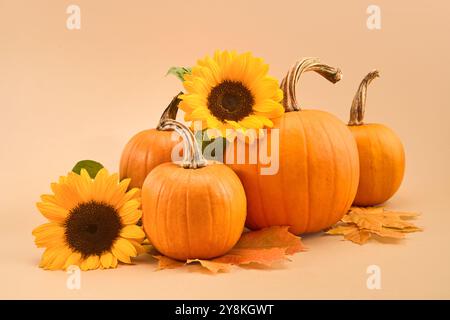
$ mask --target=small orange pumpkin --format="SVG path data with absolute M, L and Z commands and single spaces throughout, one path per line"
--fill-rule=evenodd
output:
M 184 160 L 181 166 L 172 162 L 159 165 L 149 173 L 143 185 L 142 192 L 143 225 L 148 238 L 158 251 L 167 256 L 177 260 L 196 259 L 208 259 L 223 255 L 233 247 L 239 239 L 243 231 L 246 215 L 246 199 L 244 189 L 237 175 L 228 167 L 221 163 L 206 163 L 191 131 L 181 123 L 169 119 L 162 122 L 162 129 L 175 129 L 184 139 Z
M 120 179 L 131 178 L 130 188 L 136 187 L 141 188 L 144 181 L 147 175 L 153 168 L 162 163 L 171 161 L 171 153 L 173 149 L 180 140 L 172 140 L 172 132 L 162 130 L 161 123 L 167 119 L 175 119 L 178 111 L 178 105 L 181 101 L 177 94 L 163 113 L 156 129 L 151 129 L 142 131 L 133 136 L 130 141 L 126 144 L 121 156 L 119 174 L 120 172 Z
M 372 80 L 379 76 L 379 72 L 376 69 L 368 74 L 362 81 L 358 89 L 353 101 L 350 113 L 349 127 L 356 141 L 358 147 L 360 166 L 360 176 L 359 185 L 354 204 L 361 206 L 371 206 L 383 203 L 393 196 L 400 186 L 403 179 L 405 166 L 405 155 L 402 143 L 398 136 L 389 128 L 381 124 L 364 124 L 364 117 L 367 87 Z
M 261 175 L 262 164 L 239 164 L 235 163 L 230 165 L 240 178 L 245 188 L 248 208 L 246 226 L 253 230 L 276 225 L 291 225 L 290 231 L 295 234 L 307 233 L 319 231 L 331 226 L 341 219 L 353 202 L 359 178 L 358 156 L 356 144 L 346 125 L 330 113 L 317 110 L 300 110 L 296 100 L 295 86 L 303 72 L 315 71 L 333 83 L 337 82 L 341 76 L 340 70 L 323 64 L 316 58 L 307 58 L 294 64 L 280 85 L 284 92 L 284 105 L 286 113 L 282 117 L 274 119 L 274 127 L 262 138 L 254 143 L 269 146 L 271 155 L 278 147 L 279 155 L 279 169 L 275 175 Z M 271 145 L 271 136 L 274 129 L 279 129 L 279 145 Z M 252 148 L 247 145 L 246 154 Z M 237 150 L 235 146 L 235 160 Z

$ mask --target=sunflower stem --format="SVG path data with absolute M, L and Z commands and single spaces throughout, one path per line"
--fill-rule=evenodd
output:
M 316 72 L 331 82 L 335 83 L 342 79 L 342 74 L 341 70 L 322 63 L 318 58 L 304 58 L 293 65 L 289 70 L 287 74 L 282 81 L 280 86 L 284 93 L 283 104 L 286 112 L 295 111 L 300 111 L 301 109 L 296 98 L 296 86 L 301 76 L 305 72 L 312 71 Z

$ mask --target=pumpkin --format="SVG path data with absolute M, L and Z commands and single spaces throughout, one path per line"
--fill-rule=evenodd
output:
M 222 163 L 216 162 L 207 164 L 191 131 L 181 123 L 170 119 L 163 122 L 162 127 L 166 129 L 174 129 L 183 137 L 184 145 L 184 160 L 180 165 L 172 162 L 159 165 L 150 172 L 143 185 L 142 194 L 143 226 L 148 238 L 158 251 L 171 258 L 184 261 L 188 259 L 208 259 L 223 255 L 231 249 L 239 239 L 243 231 L 246 215 L 246 201 L 245 192 L 237 175 L 228 167 Z
M 379 72 L 376 69 L 368 74 L 362 81 L 356 93 L 351 107 L 350 116 L 349 127 L 356 141 L 359 153 L 360 169 L 360 175 L 359 184 L 354 204 L 360 206 L 371 206 L 383 203 L 392 197 L 399 188 L 403 179 L 405 167 L 405 155 L 402 143 L 398 136 L 391 129 L 384 125 L 380 124 L 364 124 L 364 117 L 367 89 L 368 86 L 373 79 L 379 76 Z
M 246 159 L 249 152 L 256 148 L 260 160 L 261 146 L 268 145 L 270 155 L 278 150 L 279 168 L 275 174 L 262 174 L 261 170 L 265 165 L 259 161 L 255 164 L 247 163 L 241 164 L 227 160 L 232 151 L 227 150 L 226 161 L 241 179 L 246 193 L 248 206 L 246 226 L 252 230 L 277 225 L 288 225 L 292 233 L 297 234 L 316 232 L 331 226 L 340 220 L 350 207 L 355 197 L 359 177 L 358 154 L 356 144 L 346 125 L 330 113 L 317 110 L 300 110 L 296 99 L 295 86 L 302 73 L 309 71 L 315 71 L 333 83 L 337 82 L 341 76 L 340 70 L 323 64 L 316 58 L 306 58 L 296 63 L 289 71 L 281 84 L 284 94 L 283 104 L 286 112 L 282 117 L 273 119 L 274 125 L 264 136 L 255 142 L 258 146 L 246 144 Z M 270 141 L 275 129 L 278 130 L 279 140 Z M 234 158 L 237 159 L 236 142 L 233 146 Z
M 171 153 L 174 147 L 179 141 L 172 139 L 172 132 L 163 130 L 160 124 L 166 119 L 175 119 L 178 111 L 178 105 L 181 101 L 177 94 L 165 110 L 162 115 L 157 128 L 142 131 L 133 136 L 126 145 L 121 156 L 119 174 L 120 172 L 120 179 L 131 178 L 129 188 L 137 187 L 141 188 L 144 181 L 147 175 L 153 168 L 162 163 L 171 161 Z

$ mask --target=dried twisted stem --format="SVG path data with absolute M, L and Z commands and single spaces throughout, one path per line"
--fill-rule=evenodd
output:
M 184 156 L 181 165 L 184 168 L 195 169 L 203 167 L 207 165 L 207 161 L 203 156 L 200 148 L 195 139 L 194 135 L 190 129 L 183 124 L 175 120 L 171 119 L 164 119 L 161 124 L 161 130 L 173 130 L 180 134 L 183 140 Z
M 284 78 L 281 83 L 281 88 L 284 94 L 283 104 L 286 112 L 295 111 L 299 111 L 300 107 L 297 101 L 296 96 L 296 86 L 299 80 L 301 75 L 305 72 L 309 71 L 313 71 L 318 73 L 325 78 L 331 82 L 335 83 L 342 79 L 342 73 L 339 68 L 335 68 L 325 64 L 321 63 L 318 58 L 304 58 L 293 65 L 289 70 L 287 74 Z
M 166 108 L 160 118 L 157 128 L 157 130 L 162 130 L 162 122 L 167 119 L 177 120 L 176 119 L 176 118 L 178 110 L 178 106 L 181 101 L 179 98 L 180 95 L 184 93 L 181 92 L 175 96 L 170 103 Z
M 379 70 L 373 70 L 365 76 L 360 84 L 356 93 L 353 100 L 350 112 L 350 119 L 348 125 L 362 125 L 363 123 L 365 110 L 367 91 L 368 86 L 371 82 L 375 78 L 379 77 Z

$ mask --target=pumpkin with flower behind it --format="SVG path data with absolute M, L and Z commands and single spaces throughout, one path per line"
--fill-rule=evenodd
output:
M 246 213 L 246 203 L 245 192 L 239 179 L 231 169 L 220 163 L 206 163 L 192 133 L 187 127 L 180 123 L 169 119 L 162 123 L 162 128 L 176 130 L 184 139 L 184 161 L 180 164 L 170 162 L 159 165 L 150 172 L 144 183 L 142 191 L 143 226 L 150 241 L 158 251 L 171 258 L 184 261 L 191 259 L 208 259 L 220 256 L 229 251 L 238 241 L 243 231 Z
M 120 179 L 131 178 L 130 188 L 141 188 L 144 181 L 147 175 L 153 168 L 162 163 L 171 161 L 171 155 L 173 150 L 180 141 L 172 138 L 172 132 L 163 130 L 162 131 L 161 124 L 165 119 L 175 119 L 177 114 L 179 101 L 180 103 L 179 95 L 176 95 L 162 114 L 156 129 L 150 129 L 142 131 L 133 136 L 126 145 L 122 153 L 120 161 Z M 179 151 L 182 155 L 182 150 Z
M 283 103 L 287 113 L 273 120 L 274 126 L 260 139 L 246 146 L 246 158 L 252 149 L 258 152 L 258 162 L 254 164 L 247 162 L 243 164 L 233 162 L 229 164 L 240 178 L 246 191 L 248 206 L 248 210 L 246 226 L 253 230 L 276 225 L 290 226 L 290 231 L 295 234 L 316 232 L 331 226 L 341 219 L 351 206 L 356 193 L 359 176 L 358 154 L 355 142 L 346 126 L 332 114 L 317 110 L 300 110 L 296 97 L 296 84 L 304 72 L 315 71 L 334 83 L 340 80 L 341 70 L 323 64 L 316 58 L 307 58 L 298 62 L 291 68 L 281 84 L 284 95 Z M 275 174 L 264 174 L 261 169 L 266 165 L 260 162 L 262 145 L 269 147 L 269 154 L 278 154 L 279 168 Z M 237 159 L 238 148 L 235 143 L 227 153 L 234 152 L 233 158 Z M 279 140 L 272 141 L 272 136 L 275 132 L 279 136 Z

